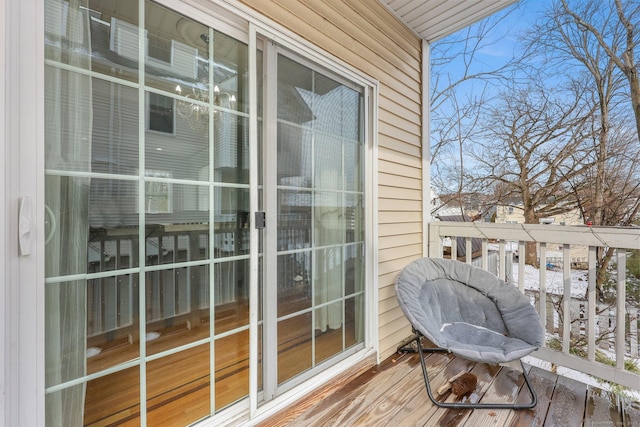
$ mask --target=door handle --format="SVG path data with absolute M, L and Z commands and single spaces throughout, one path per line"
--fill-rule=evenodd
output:
M 31 237 L 32 205 L 32 201 L 29 196 L 25 196 L 20 199 L 19 214 L 19 218 L 18 231 L 20 256 L 25 256 L 30 255 L 31 249 Z

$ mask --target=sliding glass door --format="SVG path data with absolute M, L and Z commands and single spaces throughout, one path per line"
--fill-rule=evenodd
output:
M 279 47 L 272 47 L 266 54 L 267 69 L 277 76 L 276 90 L 267 92 L 265 103 L 271 121 L 276 123 L 267 134 L 267 179 L 272 185 L 265 190 L 267 195 L 267 215 L 276 218 L 275 230 L 267 230 L 266 273 L 265 341 L 267 358 L 265 396 L 276 395 L 322 368 L 323 362 L 340 359 L 363 347 L 364 337 L 365 215 L 364 204 L 364 92 L 362 88 Z
M 152 2 L 124 0 L 47 0 L 45 32 L 46 190 L 47 235 L 46 250 L 46 400 L 48 425 L 187 425 L 249 395 L 249 227 L 248 52 L 247 43 Z
M 256 52 L 249 52 L 249 23 L 231 15 L 227 8 L 196 21 L 194 9 L 181 4 L 181 14 L 151 0 L 45 0 L 45 233 L 45 393 L 47 426 L 109 425 L 189 425 L 245 400 L 264 403 L 364 347 L 366 236 L 365 151 L 367 88 L 267 39 L 255 38 Z M 263 211 L 267 220 L 264 230 L 259 222 Z M 256 57 L 256 68 L 248 65 Z

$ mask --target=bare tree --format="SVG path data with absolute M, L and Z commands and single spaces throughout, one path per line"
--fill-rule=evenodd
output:
M 519 9 L 516 5 L 502 13 L 486 19 L 457 34 L 434 43 L 431 49 L 431 148 L 432 184 L 439 193 L 458 194 L 460 200 L 463 193 L 473 192 L 475 181 L 469 178 L 467 160 L 467 145 L 475 140 L 479 131 L 478 122 L 483 107 L 494 95 L 491 89 L 502 85 L 513 67 L 513 61 L 508 59 L 501 65 L 482 64 L 480 59 L 481 53 L 492 49 L 494 45 L 505 34 L 495 34 L 499 25 L 508 16 Z M 464 215 L 464 206 L 460 203 L 460 212 Z
M 636 1 L 613 0 L 613 8 L 610 1 L 594 0 L 577 4 L 574 8 L 570 7 L 567 0 L 561 0 L 562 8 L 565 14 L 572 18 L 577 27 L 593 36 L 604 52 L 627 79 L 630 91 L 630 100 L 635 117 L 637 134 L 640 139 L 640 80 L 638 75 L 640 66 L 636 57 L 636 52 L 640 47 L 640 4 Z M 610 14 L 601 10 L 608 7 L 612 9 Z
M 485 129 L 484 140 L 478 142 L 475 160 L 480 167 L 479 179 L 496 190 L 495 199 L 496 204 L 512 205 L 516 199 L 524 212 L 525 224 L 537 224 L 542 218 L 568 212 L 576 208 L 577 202 L 574 194 L 568 190 L 568 180 L 583 173 L 591 166 L 588 155 L 583 148 L 590 131 L 588 120 L 593 111 L 583 98 L 582 88 L 574 87 L 564 96 L 551 96 L 546 88 L 531 86 L 527 89 L 504 92 L 499 103 L 494 104 L 483 122 Z M 525 260 L 528 264 L 538 265 L 535 247 L 528 246 Z

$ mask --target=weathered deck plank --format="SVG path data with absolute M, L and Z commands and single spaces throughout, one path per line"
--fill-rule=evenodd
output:
M 574 380 L 558 375 L 558 379 L 544 425 L 551 427 L 581 427 L 584 419 L 584 413 L 585 407 L 587 386 Z
M 530 410 L 459 410 L 440 408 L 432 404 L 428 398 L 417 353 L 395 356 L 359 375 L 340 379 L 338 383 L 303 399 L 300 403 L 259 424 L 260 427 L 284 427 L 303 426 L 307 427 L 362 426 L 483 427 L 490 426 L 531 427 L 551 426 L 566 427 L 580 427 L 592 425 L 640 426 L 640 402 L 631 402 L 619 399 L 614 395 L 553 373 L 536 367 L 529 368 L 529 377 L 538 398 L 538 405 Z M 463 400 L 475 402 L 529 402 L 530 396 L 519 368 L 493 366 L 472 362 L 446 354 L 434 353 L 425 359 L 434 393 L 440 385 L 461 371 L 470 371 L 478 377 L 476 392 Z M 448 392 L 440 398 L 451 403 L 457 398 Z
M 537 405 L 533 409 L 516 411 L 515 415 L 510 425 L 512 427 L 538 427 L 543 426 L 553 394 L 556 383 L 556 376 L 550 372 L 533 366 L 529 371 L 529 376 L 532 386 L 536 393 L 537 397 Z M 518 397 L 518 403 L 528 401 L 530 397 L 528 390 L 524 386 Z

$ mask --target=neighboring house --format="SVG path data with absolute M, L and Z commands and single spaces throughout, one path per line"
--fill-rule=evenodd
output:
M 522 207 L 517 205 L 498 205 L 495 209 L 495 222 L 507 224 L 522 224 L 525 222 L 524 217 L 524 211 Z M 556 225 L 560 226 L 571 225 L 584 225 L 584 220 L 579 209 L 575 208 L 567 212 L 549 217 L 540 218 L 540 224 Z M 587 246 L 575 245 L 571 247 L 571 258 L 573 265 L 582 268 L 587 265 Z M 546 248 L 550 251 L 548 263 L 553 266 L 562 264 L 562 253 L 563 245 L 560 243 L 548 243 Z
M 521 204 L 520 206 L 516 204 L 517 205 L 497 205 L 495 209 L 495 223 L 524 223 L 524 211 Z M 570 225 L 584 225 L 584 220 L 580 211 L 577 207 L 567 212 L 548 217 L 540 218 L 540 224 Z
M 252 0 L 22 0 L 3 2 L 0 17 L 4 35 L 0 44 L 0 127 L 2 131 L 0 194 L 0 269 L 3 285 L 0 300 L 0 424 L 11 426 L 64 426 L 123 423 L 134 425 L 214 425 L 260 419 L 343 371 L 371 366 L 392 354 L 411 330 L 395 299 L 394 278 L 407 263 L 426 254 L 429 201 L 429 44 L 512 3 L 516 0 L 414 1 Z

